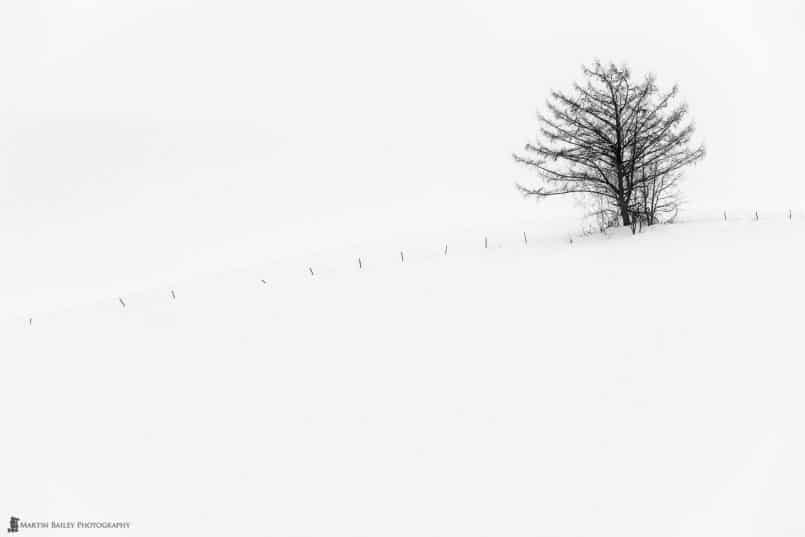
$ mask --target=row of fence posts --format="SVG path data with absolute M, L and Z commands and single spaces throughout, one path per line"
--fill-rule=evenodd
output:
M 757 210 L 755 210 L 753 216 L 753 220 L 755 221 L 759 221 L 759 214 Z M 787 218 L 792 221 L 792 214 L 793 214 L 791 209 L 789 209 L 787 213 Z M 727 211 L 723 211 L 723 220 L 727 222 Z
M 118 297 L 118 300 L 122 308 L 126 309 L 127 305 L 127 304 L 123 298 L 124 297 Z M 174 289 L 170 289 L 170 295 L 172 300 L 176 300 L 176 294 Z M 32 324 L 32 318 L 29 318 L 29 325 Z M 260 280 L 265 284 L 266 284 L 266 280 Z
M 127 304 L 123 297 L 118 297 L 118 301 L 123 309 L 127 308 Z M 524 245 L 528 246 L 528 239 L 527 232 L 523 231 L 522 236 Z M 361 257 L 357 257 L 357 262 L 359 270 L 363 270 L 363 261 Z M 488 236 L 484 236 L 484 249 L 488 249 L 489 245 Z M 753 216 L 753 221 L 759 221 L 759 213 L 755 209 Z M 404 250 L 399 252 L 401 264 L 405 262 Z M 448 252 L 448 244 L 444 243 L 443 256 L 447 256 Z M 308 270 L 312 278 L 316 276 L 313 268 L 309 265 Z M 728 220 L 727 210 L 723 210 L 722 214 L 724 222 Z M 175 290 L 171 289 L 170 294 L 172 300 L 176 300 L 176 295 Z M 793 211 L 789 208 L 787 215 L 788 219 L 792 220 Z M 32 316 L 27 319 L 28 326 L 32 325 Z M 264 278 L 259 281 L 264 285 L 268 285 L 268 283 Z M 569 244 L 573 244 L 572 235 L 569 239 Z
M 127 305 L 122 296 L 117 298 L 122 308 L 126 309 Z M 363 261 L 361 257 L 357 257 L 357 262 L 359 270 L 362 270 L 363 266 Z M 528 246 L 528 240 L 527 233 L 523 230 L 523 239 L 524 245 Z M 315 272 L 312 266 L 308 266 L 308 271 L 311 277 L 315 277 Z M 401 263 L 405 263 L 405 256 L 404 251 L 400 250 L 400 257 Z M 489 244 L 487 235 L 484 238 L 484 249 L 488 249 Z M 172 300 L 176 300 L 176 296 L 175 292 L 172 288 L 170 292 Z M 446 256 L 448 252 L 448 244 L 446 243 L 443 251 L 443 255 Z M 264 279 L 260 279 L 260 282 L 264 285 L 268 285 L 268 282 Z M 32 318 L 28 318 L 29 324 L 32 324 Z M 570 242 L 572 243 L 572 238 Z
M 527 232 L 523 231 L 522 236 L 524 245 L 528 246 L 528 239 Z M 357 262 L 359 270 L 363 268 L 363 262 L 361 257 L 357 257 Z M 484 250 L 489 248 L 488 236 L 484 236 Z M 405 262 L 405 255 L 403 250 L 399 252 L 401 264 Z M 443 251 L 443 256 L 447 256 L 448 252 L 448 244 L 445 243 Z M 753 220 L 758 221 L 759 219 L 758 210 L 755 210 Z M 307 267 L 311 276 L 315 276 L 315 273 L 312 267 Z M 788 219 L 792 220 L 792 210 L 788 209 Z M 723 217 L 726 222 L 727 219 L 727 212 L 723 210 Z M 571 235 L 568 240 L 569 244 L 573 244 L 573 238 Z M 267 284 L 266 280 L 261 280 L 262 284 Z

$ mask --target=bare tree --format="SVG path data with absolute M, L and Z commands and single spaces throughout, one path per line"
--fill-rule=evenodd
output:
M 679 185 L 683 175 L 679 172 L 674 172 L 662 174 L 658 173 L 659 164 L 647 167 L 648 173 L 643 172 L 643 178 L 650 178 L 646 180 L 642 180 L 636 188 L 633 213 L 647 225 L 650 226 L 662 221 L 672 221 L 677 215 L 682 202 Z
M 515 160 L 535 169 L 544 184 L 535 188 L 516 185 L 525 196 L 546 197 L 573 194 L 591 195 L 605 199 L 618 213 L 623 225 L 630 225 L 636 207 L 635 197 L 640 189 L 662 178 L 673 177 L 685 167 L 702 159 L 706 153 L 702 145 L 690 147 L 695 127 L 687 121 L 688 110 L 685 104 L 674 104 L 679 93 L 676 86 L 666 93 L 659 90 L 651 74 L 635 84 L 628 67 L 604 66 L 597 61 L 591 68 L 583 67 L 586 84 L 575 83 L 571 93 L 552 91 L 546 105 L 547 113 L 538 115 L 539 127 L 538 141 L 525 145 L 524 154 L 514 154 Z

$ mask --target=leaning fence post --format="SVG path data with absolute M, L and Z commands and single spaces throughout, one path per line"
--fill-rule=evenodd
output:
M 314 277 L 314 272 L 312 268 L 313 267 L 309 267 L 309 271 L 312 277 L 313 275 Z
M 527 237 L 527 235 L 525 231 L 523 232 L 524 244 L 526 245 L 528 244 Z
M 445 257 L 447 254 L 448 249 L 448 245 L 446 244 L 445 243 L 444 252 Z
M 360 257 L 358 257 L 358 263 L 359 269 L 362 269 L 362 262 Z

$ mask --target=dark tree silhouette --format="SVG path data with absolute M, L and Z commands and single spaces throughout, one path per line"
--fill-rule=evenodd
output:
M 634 82 L 628 67 L 604 66 L 597 61 L 591 68 L 583 67 L 586 84 L 575 83 L 571 93 L 552 91 L 547 102 L 547 113 L 538 115 L 539 127 L 537 142 L 526 145 L 523 154 L 514 154 L 515 160 L 535 169 L 543 184 L 535 188 L 516 185 L 525 196 L 545 197 L 574 194 L 588 194 L 604 199 L 616 211 L 624 225 L 629 225 L 635 217 L 643 219 L 644 200 L 638 200 L 639 195 L 659 195 L 662 201 L 655 204 L 652 218 L 645 221 L 654 223 L 658 210 L 673 205 L 668 197 L 676 188 L 655 189 L 657 182 L 662 180 L 676 185 L 679 172 L 685 167 L 702 159 L 706 153 L 703 145 L 691 147 L 694 125 L 687 121 L 688 110 L 685 104 L 676 104 L 678 93 L 677 85 L 665 93 L 659 90 L 652 75 L 645 76 L 642 81 Z
M 647 225 L 652 225 L 662 220 L 672 220 L 677 215 L 682 202 L 679 190 L 679 183 L 682 177 L 680 172 L 658 174 L 659 164 L 654 164 L 641 171 L 641 177 L 649 179 L 640 181 L 635 190 L 632 213 L 633 217 L 642 219 Z

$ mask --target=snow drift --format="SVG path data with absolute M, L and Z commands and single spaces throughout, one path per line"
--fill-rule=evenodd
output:
M 802 425 L 804 367 L 801 346 L 805 226 L 797 221 L 692 223 L 654 227 L 636 236 L 625 233 L 524 242 L 519 234 L 461 241 L 408 251 L 402 263 L 397 245 L 315 259 L 293 259 L 174 286 L 175 300 L 167 288 L 125 297 L 125 309 L 114 297 L 90 306 L 3 324 L 0 453 L 0 516 L 34 520 L 126 520 L 131 529 L 102 531 L 103 535 L 444 536 L 623 536 L 805 535 L 805 429 Z

